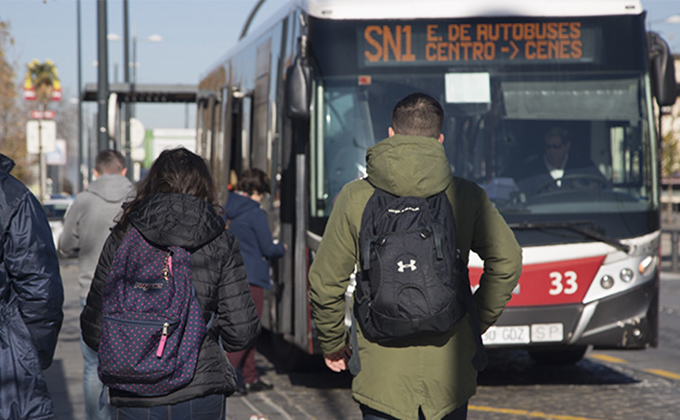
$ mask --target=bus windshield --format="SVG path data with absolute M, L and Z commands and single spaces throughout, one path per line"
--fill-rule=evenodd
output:
M 513 63 L 507 61 L 467 62 L 415 66 L 386 64 L 383 68 L 371 64 L 353 48 L 351 56 L 356 55 L 354 64 L 325 56 L 320 47 L 314 57 L 320 70 L 316 79 L 315 114 L 312 120 L 311 165 L 311 212 L 313 217 L 323 218 L 329 216 L 333 201 L 344 184 L 365 175 L 365 155 L 367 149 L 386 137 L 394 104 L 403 97 L 417 91 L 428 93 L 438 99 L 445 109 L 444 146 L 454 175 L 477 182 L 509 223 L 589 220 L 611 237 L 625 238 L 653 230 L 649 217 L 658 207 L 656 187 L 658 183 L 649 84 L 638 43 L 616 54 L 601 55 L 610 31 L 616 28 L 618 21 L 599 18 L 594 22 L 581 19 L 582 54 L 580 63 L 559 60 Z M 366 38 L 368 24 L 342 22 L 341 27 Z M 529 232 L 517 233 L 524 245 L 545 240 Z M 524 56 L 534 51 L 524 45 L 513 43 Z M 328 28 L 312 27 L 320 38 Z M 594 46 L 587 43 L 588 36 L 599 41 Z M 628 16 L 624 24 L 634 24 Z

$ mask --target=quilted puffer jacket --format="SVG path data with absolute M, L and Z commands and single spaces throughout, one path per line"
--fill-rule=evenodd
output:
M 10 174 L 15 162 L 0 153 L 0 237 L 2 241 L 0 248 L 0 420 L 45 420 L 54 418 L 53 406 L 42 370 L 51 366 L 63 318 L 63 289 L 58 260 L 47 218 L 35 196 L 19 181 Z
M 192 276 L 195 290 L 207 324 L 215 314 L 208 333 L 201 347 L 194 377 L 188 385 L 163 396 L 153 397 L 141 397 L 110 390 L 110 403 L 114 406 L 145 407 L 167 405 L 213 394 L 231 395 L 235 388 L 232 368 L 225 355 L 224 350 L 231 352 L 247 348 L 253 343 L 260 331 L 260 325 L 250 291 L 238 243 L 232 234 L 225 230 L 223 222 L 209 203 L 190 195 L 180 194 L 160 194 L 147 197 L 131 215 L 131 224 L 151 243 L 161 246 L 180 246 L 191 252 Z M 111 262 L 122 240 L 114 230 L 105 243 L 80 320 L 84 340 L 89 347 L 98 351 L 101 332 L 102 300 L 104 286 Z M 223 349 L 218 344 L 220 337 Z

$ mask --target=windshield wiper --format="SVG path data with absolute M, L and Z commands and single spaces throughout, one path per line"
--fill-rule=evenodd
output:
M 530 222 L 512 223 L 508 224 L 511 229 L 516 230 L 556 230 L 563 229 L 578 233 L 585 237 L 593 239 L 610 245 L 627 253 L 630 251 L 630 246 L 623 243 L 619 240 L 597 231 L 595 229 L 586 227 L 585 225 L 596 226 L 595 222 L 591 221 L 573 221 L 569 222 Z

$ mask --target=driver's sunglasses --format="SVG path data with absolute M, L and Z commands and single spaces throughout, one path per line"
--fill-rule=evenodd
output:
M 561 144 L 546 144 L 545 147 L 546 150 L 550 149 L 554 149 L 556 150 L 562 148 L 564 145 L 564 143 L 559 143 Z

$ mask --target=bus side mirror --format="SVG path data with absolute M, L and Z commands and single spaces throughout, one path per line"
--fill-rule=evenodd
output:
M 288 117 L 292 119 L 301 120 L 309 119 L 310 115 L 311 95 L 311 78 L 312 70 L 305 59 L 300 55 L 296 55 L 293 63 L 286 71 L 286 83 L 285 87 L 286 111 Z
M 653 91 L 657 103 L 660 107 L 673 105 L 677 97 L 677 90 L 675 76 L 675 62 L 667 43 L 660 35 L 654 32 L 647 32 L 647 39 L 649 66 L 650 73 Z

